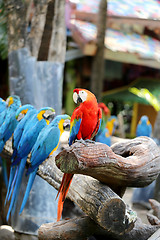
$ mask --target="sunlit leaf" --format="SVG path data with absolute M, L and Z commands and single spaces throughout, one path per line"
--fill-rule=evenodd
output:
M 134 87 L 130 88 L 129 87 L 129 91 L 134 94 L 148 101 L 149 104 L 153 106 L 156 111 L 160 111 L 160 103 L 156 97 L 147 89 L 146 88 L 138 89 Z

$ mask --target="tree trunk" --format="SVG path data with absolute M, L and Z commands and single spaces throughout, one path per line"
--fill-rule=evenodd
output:
M 103 88 L 104 70 L 104 50 L 105 46 L 104 46 L 106 27 L 107 8 L 107 1 L 105 0 L 101 0 L 100 2 L 98 15 L 97 26 L 97 50 L 95 55 L 93 58 L 92 66 L 91 81 L 91 90 L 96 96 L 99 103 L 101 100 L 101 95 Z
M 24 47 L 26 43 L 27 29 L 27 12 L 30 1 L 14 0 L 6 0 L 4 1 L 5 5 L 5 10 L 7 15 L 7 19 L 8 37 L 8 49 L 9 53 L 14 50 L 16 50 Z

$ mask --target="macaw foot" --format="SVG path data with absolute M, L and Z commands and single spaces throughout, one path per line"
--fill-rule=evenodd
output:
M 86 139 L 85 142 L 95 144 L 95 141 L 94 141 L 90 139 Z
M 75 142 L 81 143 L 86 146 L 89 146 L 88 143 L 94 143 L 95 145 L 95 142 L 89 139 L 83 140 L 84 139 L 77 140 L 76 138 Z

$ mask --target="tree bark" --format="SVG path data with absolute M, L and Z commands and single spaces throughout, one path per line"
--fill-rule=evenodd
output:
M 28 34 L 27 39 L 27 47 L 30 49 L 31 55 L 37 58 L 38 56 L 39 50 L 42 42 L 42 38 L 44 31 L 45 24 L 46 20 L 47 8 L 49 0 L 34 0 L 34 12 L 33 16 L 31 20 L 31 30 Z
M 107 1 L 105 0 L 101 0 L 100 2 L 98 15 L 97 26 L 97 50 L 95 55 L 93 58 L 92 66 L 91 81 L 91 90 L 96 96 L 99 103 L 101 100 L 101 95 L 103 88 L 104 70 L 104 50 L 105 46 L 104 46 L 106 27 L 107 8 Z
M 65 0 L 58 1 L 60 0 L 55 0 L 55 9 L 53 23 L 52 32 L 49 49 L 48 56 L 48 61 L 53 61 L 63 63 L 65 62 L 66 44 L 66 35 L 65 16 Z
M 27 15 L 28 7 L 30 3 L 31 0 L 26 1 L 18 0 L 6 0 L 4 1 L 5 5 L 5 10 L 7 15 L 7 19 L 8 37 L 8 52 L 10 53 L 11 51 L 19 49 L 24 47 L 26 43 L 27 29 Z
M 128 233 L 126 233 L 122 235 L 115 235 L 108 232 L 108 231 L 101 228 L 97 226 L 93 220 L 92 220 L 87 216 L 77 218 L 68 220 L 64 220 L 56 223 L 50 223 L 44 224 L 39 228 L 38 232 L 38 236 L 39 240 L 46 240 L 44 239 L 53 240 L 58 240 L 62 239 L 69 240 L 81 240 L 85 239 L 90 236 L 94 235 L 95 236 L 97 240 L 101 239 L 114 240 L 131 240 L 135 239 L 142 240 L 146 240 L 160 227 L 156 226 L 151 226 L 144 224 L 139 220 L 138 221 L 135 225 L 134 229 L 133 229 Z
M 160 226 L 154 226 L 142 224 L 140 221 L 136 222 L 134 228 L 131 230 L 133 226 L 133 222 L 135 221 L 135 215 L 133 211 L 127 208 L 125 204 L 122 199 L 113 192 L 110 188 L 96 180 L 90 177 L 85 176 L 81 175 L 75 175 L 73 179 L 69 190 L 67 196 L 73 201 L 79 205 L 88 216 L 84 216 L 79 219 L 73 220 L 73 222 L 75 229 L 79 226 L 79 237 L 83 236 L 84 224 L 88 227 L 85 231 L 86 236 L 88 236 L 87 230 L 92 236 L 92 232 L 90 232 L 90 226 L 85 223 L 91 223 L 91 228 L 97 239 L 102 239 L 103 236 L 107 237 L 107 239 L 128 240 L 132 239 L 147 240 Z M 57 189 L 59 188 L 63 173 L 57 168 L 55 163 L 53 155 L 40 165 L 38 173 L 41 177 L 47 181 L 54 187 Z M 71 237 L 68 239 L 76 239 L 69 235 L 69 230 L 68 230 L 71 226 L 72 220 L 69 220 L 69 224 L 63 221 L 60 222 L 55 225 L 44 225 L 44 229 L 40 228 L 41 236 L 39 235 L 40 239 L 55 239 L 59 239 L 57 235 L 58 233 L 62 240 L 65 235 L 64 231 L 66 231 L 66 236 Z M 10 139 L 6 144 L 2 154 L 6 156 L 10 157 L 12 152 Z M 113 149 L 118 152 L 119 146 L 124 145 L 123 147 L 120 147 L 122 156 L 124 156 L 124 151 L 121 149 L 126 147 L 125 143 L 119 143 L 114 145 Z M 128 143 L 127 150 L 128 152 L 135 145 L 136 146 L 137 138 L 135 142 L 125 141 Z M 148 143 L 148 138 L 141 138 L 141 143 L 147 141 Z M 75 236 L 76 232 L 75 230 L 72 235 Z M 119 206 L 117 210 L 115 206 Z M 126 231 L 130 231 L 127 234 Z M 149 148 L 148 144 L 146 147 Z M 106 214 L 107 210 L 109 212 Z M 143 144 L 141 147 L 143 148 Z M 45 230 L 45 226 L 47 227 Z M 93 220 L 89 219 L 92 218 Z
M 87 147 L 82 143 L 77 142 L 71 146 L 65 149 L 60 153 L 56 157 L 56 164 L 60 170 L 66 173 L 81 174 L 87 175 L 91 176 L 108 185 L 115 191 L 122 187 L 143 187 L 149 184 L 156 179 L 159 173 L 160 169 L 160 155 L 159 148 L 151 138 L 143 137 L 139 137 L 132 140 L 130 140 L 120 143 L 114 144 L 111 148 L 104 144 L 98 143 L 87 143 Z

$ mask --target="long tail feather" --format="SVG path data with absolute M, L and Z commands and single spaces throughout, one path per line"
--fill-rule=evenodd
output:
M 17 201 L 18 196 L 20 189 L 22 179 L 24 171 L 27 158 L 28 157 L 26 157 L 22 159 L 20 163 L 18 172 L 14 188 L 10 204 L 7 215 L 6 220 L 7 218 L 7 222 L 8 221 L 11 211 L 13 215 L 13 209 L 15 209 L 15 207 L 14 207 Z
M 10 172 L 9 181 L 8 185 L 7 192 L 5 200 L 5 206 L 7 201 L 8 201 L 8 197 L 12 191 L 14 185 L 12 184 L 15 177 L 15 175 L 16 167 L 11 167 Z
M 57 216 L 57 221 L 60 221 L 63 209 L 63 206 L 64 202 L 62 200 L 62 192 L 60 192 L 59 197 L 58 203 Z
M 61 220 L 60 219 L 62 214 L 64 201 L 66 197 L 68 191 L 73 177 L 73 174 L 64 173 L 62 181 L 57 195 L 59 194 L 58 206 L 57 215 L 57 221 Z
M 10 190 L 7 201 L 9 201 L 14 188 L 16 181 L 18 173 L 19 166 L 17 166 L 16 169 L 13 180 L 11 186 Z
M 32 173 L 30 173 L 28 182 L 27 186 L 23 200 L 19 214 L 21 214 L 25 206 L 29 196 L 29 194 L 31 190 L 34 180 L 36 176 L 36 173 L 38 169 L 37 167 Z

